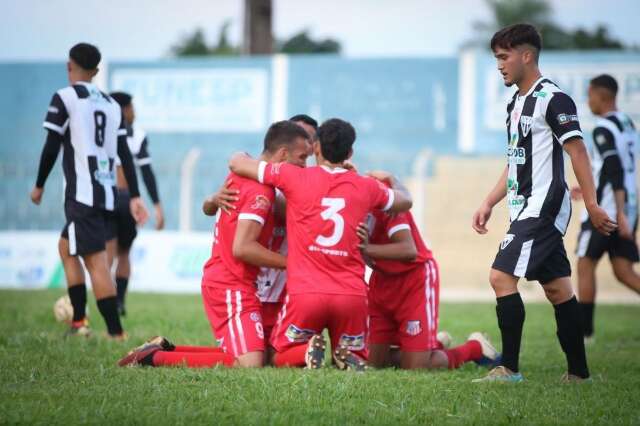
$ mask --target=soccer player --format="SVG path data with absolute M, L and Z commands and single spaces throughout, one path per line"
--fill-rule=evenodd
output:
M 133 242 L 137 235 L 136 223 L 129 210 L 128 203 L 130 196 L 127 184 L 119 159 L 116 159 L 118 196 L 116 206 L 115 217 L 117 240 L 117 264 L 115 277 L 117 288 L 118 309 L 121 316 L 126 315 L 125 302 L 125 297 L 131 272 L 130 257 L 130 252 Z M 124 117 L 127 130 L 127 142 L 136 164 L 139 168 L 148 193 L 153 203 L 155 215 L 155 228 L 160 231 L 164 226 L 164 216 L 158 193 L 156 179 L 151 164 L 151 158 L 148 148 L 149 143 L 144 131 L 134 124 L 135 114 L 131 95 L 124 92 L 114 92 L 109 95 L 120 105 Z
M 273 235 L 273 208 L 275 196 L 273 188 L 230 172 L 226 180 L 232 183 L 232 189 L 238 189 L 236 206 L 225 213 L 219 213 L 214 232 L 212 255 L 205 265 L 202 283 L 202 293 L 205 310 L 213 331 L 222 349 L 213 348 L 166 350 L 172 346 L 162 338 L 155 338 L 131 352 L 119 361 L 119 365 L 151 365 L 155 366 L 174 365 L 185 363 L 189 366 L 212 366 L 220 363 L 227 366 L 258 367 L 263 366 L 265 345 L 260 302 L 257 296 L 255 283 L 260 267 L 285 269 L 287 258 L 266 248 Z M 281 121 L 271 125 L 265 136 L 263 152 L 260 157 L 260 161 L 280 163 L 288 157 L 290 151 L 302 152 L 305 161 L 308 154 L 308 135 L 300 126 L 288 121 Z
M 390 350 L 391 345 L 399 345 L 400 353 L 399 367 L 405 369 L 419 369 L 458 368 L 465 362 L 474 361 L 482 365 L 494 365 L 500 356 L 488 339 L 481 332 L 472 333 L 466 343 L 454 348 L 443 350 L 442 344 L 437 341 L 439 301 L 439 269 L 432 253 L 422 239 L 411 213 L 407 212 L 393 215 L 377 211 L 369 215 L 367 223 L 359 225 L 358 234 L 362 242 L 360 247 L 365 257 L 371 260 L 372 274 L 369 281 L 368 303 L 369 311 L 369 360 L 371 365 L 380 368 L 393 365 Z
M 636 293 L 640 293 L 640 276 L 633 270 L 633 264 L 639 260 L 638 249 L 635 239 L 638 219 L 637 189 L 635 165 L 635 155 L 638 139 L 638 135 L 630 118 L 622 112 L 617 110 L 616 99 L 618 84 L 612 76 L 603 74 L 591 80 L 588 91 L 588 102 L 592 113 L 598 116 L 594 130 L 591 157 L 594 179 L 597 183 L 597 200 L 611 218 L 616 218 L 618 229 L 607 236 L 596 232 L 586 212 L 583 215 L 581 229 L 578 239 L 577 253 L 578 257 L 578 293 L 583 315 L 583 328 L 585 341 L 592 341 L 594 329 L 593 323 L 596 289 L 595 270 L 601 256 L 607 251 L 615 275 L 618 280 Z M 579 194 L 574 187 L 574 194 Z
M 306 366 L 310 368 L 321 368 L 324 357 L 325 342 L 321 332 L 328 328 L 336 364 L 341 369 L 363 369 L 367 354 L 366 348 L 367 314 L 366 286 L 364 282 L 364 263 L 358 248 L 359 243 L 356 228 L 371 210 L 383 210 L 392 212 L 407 211 L 411 206 L 411 198 L 407 191 L 395 178 L 391 178 L 391 190 L 370 177 L 364 177 L 344 168 L 344 164 L 353 154 L 352 146 L 356 137 L 355 131 L 349 123 L 338 119 L 330 119 L 320 126 L 317 133 L 319 141 L 314 146 L 319 165 L 315 167 L 301 168 L 285 163 L 270 164 L 255 160 L 243 154 L 234 155 L 229 164 L 233 172 L 275 187 L 283 192 L 287 200 L 286 219 L 288 240 L 287 295 L 271 341 L 276 353 L 272 361 L 275 366 Z
M 86 301 L 85 272 L 77 256 L 81 256 L 90 276 L 98 308 L 106 323 L 109 337 L 120 339 L 126 338 L 118 314 L 115 286 L 109 272 L 106 251 L 106 243 L 114 238 L 111 216 L 114 209 L 116 197 L 114 165 L 116 156 L 120 158 L 131 195 L 129 206 L 133 216 L 140 225 L 146 220 L 147 212 L 139 196 L 133 160 L 126 141 L 126 129 L 119 105 L 109 96 L 101 92 L 91 81 L 96 74 L 101 57 L 99 50 L 95 46 L 85 43 L 79 43 L 71 48 L 67 65 L 70 86 L 59 90 L 53 95 L 44 123 L 48 133 L 41 157 L 36 183 L 31 193 L 31 199 L 36 204 L 40 204 L 46 180 L 55 162 L 61 147 L 63 151 L 62 163 L 65 181 L 65 213 L 67 221 L 59 241 L 59 249 L 68 285 L 68 292 L 74 312 L 73 319 L 69 333 L 73 335 L 90 335 L 85 313 Z
M 473 216 L 472 226 L 480 235 L 487 232 L 486 226 L 494 206 L 506 196 L 510 219 L 510 227 L 501 243 L 490 273 L 489 279 L 497 299 L 497 317 L 502 339 L 502 363 L 480 381 L 520 382 L 524 379 L 519 370 L 519 354 L 525 311 L 517 286 L 520 277 L 540 281 L 547 298 L 554 306 L 558 339 L 567 359 L 568 371 L 563 377 L 565 381 L 581 381 L 589 377 L 582 332 L 581 313 L 571 285 L 570 266 L 563 243 L 563 238 L 570 218 L 571 202 L 564 175 L 563 151 L 568 154 L 583 194 L 588 213 L 595 230 L 609 235 L 617 226 L 598 205 L 587 152 L 584 145 L 574 102 L 552 82 L 541 75 L 538 66 L 541 38 L 535 27 L 527 24 L 516 24 L 499 30 L 492 38 L 491 46 L 506 87 L 516 85 L 518 89 L 507 106 L 508 163 L 497 183 Z

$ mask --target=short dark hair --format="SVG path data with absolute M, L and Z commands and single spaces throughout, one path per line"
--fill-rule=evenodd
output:
M 309 137 L 306 131 L 298 125 L 288 120 L 283 120 L 272 124 L 269 128 L 264 139 L 264 147 L 263 152 L 275 153 L 281 146 L 293 144 L 297 138 L 309 139 Z
M 308 115 L 304 114 L 299 114 L 292 116 L 289 120 L 289 121 L 296 122 L 302 122 L 312 127 L 317 131 L 318 127 L 318 122 L 314 119 Z
M 120 106 L 122 108 L 126 107 L 130 105 L 131 105 L 132 100 L 132 96 L 129 94 L 125 92 L 114 92 L 110 93 L 110 95 Z
M 350 153 L 353 145 L 356 139 L 356 133 L 354 127 L 348 122 L 337 118 L 333 118 L 324 122 L 318 129 L 317 135 L 320 142 L 321 153 L 324 158 L 332 163 L 340 163 L 348 159 Z
M 542 39 L 540 34 L 536 28 L 532 25 L 523 23 L 519 23 L 503 28 L 494 34 L 491 40 L 491 49 L 495 52 L 497 48 L 510 49 L 527 44 L 533 46 L 536 50 L 536 60 L 542 47 Z
M 85 70 L 91 71 L 96 69 L 101 59 L 101 54 L 97 47 L 88 43 L 78 43 L 71 48 L 69 52 L 69 57 L 78 65 Z
M 611 92 L 616 97 L 618 90 L 618 86 L 617 82 L 614 77 L 608 74 L 602 74 L 590 80 L 590 85 L 596 87 L 605 89 Z

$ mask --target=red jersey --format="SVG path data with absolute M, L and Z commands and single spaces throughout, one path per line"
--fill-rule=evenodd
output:
M 394 192 L 372 178 L 360 176 L 355 172 L 340 168 L 332 169 L 320 166 L 303 168 L 284 163 L 270 164 L 261 161 L 259 172 L 259 181 L 280 188 L 287 200 L 286 219 L 288 241 L 287 294 L 317 293 L 365 296 L 364 265 L 358 246 L 359 242 L 356 232 L 357 224 L 364 221 L 371 210 L 388 210 L 394 202 Z
M 239 199 L 236 203 L 236 209 L 230 210 L 228 214 L 219 210 L 214 232 L 214 240 L 211 257 L 204 266 L 203 285 L 216 288 L 235 289 L 255 292 L 256 288 L 255 281 L 260 268 L 247 264 L 235 258 L 232 251 L 238 220 L 253 220 L 263 225 L 258 242 L 266 247 L 273 233 L 273 216 L 274 190 L 270 187 L 230 172 L 225 181 L 232 179 L 231 189 L 239 189 Z
M 412 261 L 384 260 L 375 259 L 375 265 L 374 270 L 385 274 L 400 274 L 411 270 L 417 266 L 422 265 L 428 260 L 433 258 L 432 252 L 426 245 L 422 239 L 411 213 L 407 212 L 391 215 L 381 212 L 372 212 L 368 219 L 368 223 L 370 231 L 370 243 L 375 244 L 387 244 L 391 243 L 391 236 L 395 233 L 401 230 L 409 230 L 414 240 L 417 251 L 416 259 Z

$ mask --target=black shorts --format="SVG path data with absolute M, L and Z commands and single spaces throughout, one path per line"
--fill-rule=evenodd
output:
M 137 234 L 136 222 L 130 211 L 130 193 L 126 190 L 119 190 L 117 198 L 115 214 L 115 219 L 116 235 L 119 248 L 125 250 L 130 249 Z
M 69 251 L 71 256 L 91 254 L 105 250 L 107 241 L 115 238 L 114 219 L 113 212 L 89 206 L 67 198 L 65 201 L 65 215 L 67 221 L 61 233 L 62 238 L 69 240 Z
M 617 231 L 608 236 L 601 234 L 594 229 L 590 221 L 582 222 L 580 234 L 579 232 L 578 242 L 575 254 L 579 257 L 588 257 L 592 259 L 597 260 L 601 258 L 606 251 L 609 255 L 609 258 L 621 257 L 633 262 L 638 262 L 640 259 L 637 244 L 635 240 L 635 229 L 634 232 L 634 239 L 632 240 L 620 237 Z
M 517 277 L 525 277 L 528 281 L 537 280 L 543 285 L 558 278 L 571 276 L 571 270 L 563 242 L 563 235 L 554 225 L 553 220 L 542 218 L 528 218 L 512 222 L 505 237 L 501 243 L 492 268 L 496 269 Z

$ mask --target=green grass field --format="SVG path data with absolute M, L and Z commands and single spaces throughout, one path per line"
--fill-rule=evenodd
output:
M 115 361 L 132 346 L 155 334 L 162 334 L 177 342 L 185 344 L 211 344 L 212 337 L 198 296 L 131 294 L 129 301 L 129 315 L 124 322 L 131 339 L 126 343 L 110 342 L 101 337 L 105 329 L 93 300 L 90 306 L 95 336 L 87 340 L 62 338 L 65 328 L 53 320 L 52 306 L 60 291 L 0 291 L 0 424 L 194 424 L 432 424 L 455 423 L 498 424 L 589 424 L 593 423 L 640 424 L 640 406 L 638 396 L 640 385 L 640 306 L 600 306 L 597 310 L 597 343 L 587 350 L 594 380 L 592 384 L 572 385 L 560 384 L 559 379 L 565 368 L 564 358 L 556 341 L 552 307 L 545 305 L 528 305 L 521 366 L 526 382 L 515 385 L 482 385 L 469 382 L 486 372 L 470 364 L 459 370 L 438 372 L 370 371 L 364 374 L 346 373 L 327 368 L 319 371 L 270 368 L 248 371 L 221 368 L 194 370 L 184 369 L 118 368 Z M 446 304 L 441 307 L 441 324 L 459 343 L 471 330 L 485 330 L 497 342 L 498 336 L 493 304 Z

